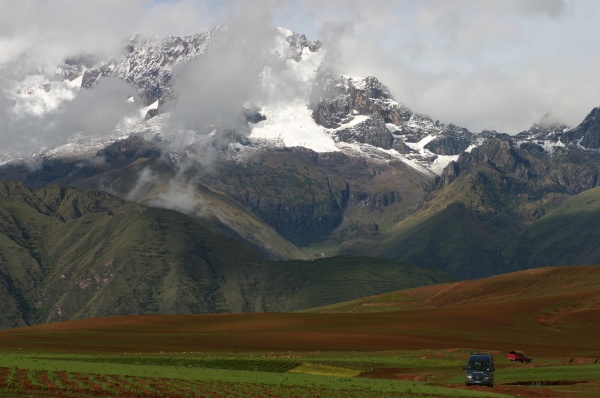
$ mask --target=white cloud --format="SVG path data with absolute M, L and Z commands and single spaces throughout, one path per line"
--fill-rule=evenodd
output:
M 328 47 L 336 52 L 334 58 L 341 72 L 358 76 L 375 75 L 390 88 L 397 100 L 403 102 L 415 111 L 427 114 L 446 123 L 460 124 L 474 131 L 493 129 L 509 133 L 516 133 L 527 128 L 548 112 L 559 115 L 569 124 L 578 124 L 593 107 L 600 105 L 600 78 L 595 70 L 600 52 L 600 47 L 595 39 L 600 33 L 600 4 L 594 0 L 463 0 L 447 1 L 425 0 L 385 0 L 373 2 L 353 1 L 332 1 L 326 2 L 309 0 L 294 3 L 296 16 L 289 19 L 292 24 L 302 27 L 300 13 L 311 21 L 306 25 L 322 39 L 329 41 Z
M 147 0 L 54 0 L 0 0 L 0 89 L 7 87 L 2 78 L 18 79 L 31 72 L 48 76 L 54 74 L 53 66 L 68 57 L 84 53 L 108 57 L 118 53 L 124 41 L 137 33 L 187 35 L 207 30 L 220 23 L 233 22 L 255 43 L 266 42 L 266 27 L 285 26 L 307 35 L 312 40 L 321 39 L 342 73 L 359 76 L 374 75 L 390 88 L 397 100 L 442 122 L 462 125 L 472 130 L 491 129 L 512 133 L 525 129 L 549 112 L 572 124 L 578 124 L 592 108 L 600 104 L 600 78 L 597 72 L 600 58 L 599 32 L 600 4 L 593 0 L 458 0 L 452 1 L 416 0 L 252 0 L 189 0 L 169 1 Z M 186 123 L 202 122 L 224 109 L 227 113 L 246 100 L 257 85 L 255 66 L 247 62 L 250 49 L 236 46 L 217 56 L 222 66 L 199 60 L 181 72 L 182 92 L 180 114 Z M 21 138 L 7 109 L 0 111 L 0 140 L 4 143 Z M 49 130 L 32 119 L 25 130 Z M 216 78 L 207 83 L 197 75 L 210 72 Z M 44 137 L 40 131 L 26 137 Z M 1 99 L 8 101 L 7 94 L 0 90 Z M 57 133 L 62 141 L 66 133 Z
M 5 151 L 14 151 L 20 153 L 38 150 L 42 148 L 51 148 L 66 144 L 71 138 L 78 137 L 100 138 L 113 135 L 116 127 L 127 117 L 134 117 L 138 113 L 139 98 L 136 103 L 127 101 L 129 97 L 136 96 L 136 89 L 129 84 L 114 78 L 104 78 L 93 89 L 81 91 L 76 97 L 70 100 L 60 100 L 55 104 L 52 99 L 33 104 L 43 109 L 37 114 L 34 109 L 20 109 L 20 103 L 5 95 L 6 88 L 0 84 L 0 138 L 0 147 Z M 32 94 L 24 93 L 23 97 L 43 98 L 44 92 L 43 88 L 37 85 L 31 88 Z M 48 94 L 53 94 L 52 88 Z

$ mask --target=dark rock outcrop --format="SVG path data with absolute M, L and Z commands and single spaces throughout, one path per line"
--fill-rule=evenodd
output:
M 395 138 L 385 124 L 392 123 L 396 129 L 401 130 L 401 126 L 412 117 L 412 111 L 394 100 L 388 89 L 376 78 L 371 76 L 363 79 L 348 78 L 328 71 L 326 66 L 319 68 L 312 88 L 309 105 L 315 122 L 329 129 L 338 129 L 335 133 L 339 140 L 351 143 L 364 143 L 385 149 L 397 148 L 401 153 L 410 153 L 410 148 L 405 145 L 401 138 Z M 353 123 L 354 119 L 360 116 L 368 116 L 369 118 Z
M 131 135 L 131 136 L 123 140 L 118 141 L 97 152 L 96 156 L 103 158 L 106 162 L 116 164 L 125 164 L 142 157 L 147 158 L 160 157 L 161 151 L 148 142 L 141 135 Z
M 463 153 L 474 141 L 475 135 L 465 128 L 460 127 L 453 124 L 449 124 L 443 128 L 439 134 L 431 141 L 425 145 L 425 148 L 438 155 L 457 155 Z
M 580 125 L 573 129 L 566 132 L 562 138 L 562 142 L 566 144 L 578 144 L 587 149 L 600 149 L 600 107 L 596 107 L 591 111 Z
M 386 127 L 384 120 L 378 113 L 374 113 L 372 116 L 357 124 L 350 127 L 338 129 L 335 133 L 337 138 L 341 141 L 351 143 L 355 142 L 368 144 L 385 149 L 391 149 L 394 142 L 394 137 Z
M 318 41 L 311 41 L 307 39 L 305 35 L 300 34 L 296 33 L 293 33 L 287 37 L 286 40 L 289 44 L 290 53 L 288 54 L 289 58 L 294 60 L 298 62 L 301 60 L 304 48 L 308 48 L 312 52 L 318 51 L 321 47 L 321 43 Z
M 481 164 L 486 164 L 502 174 L 527 183 L 529 196 L 544 195 L 549 192 L 572 195 L 598 186 L 600 179 L 600 154 L 580 149 L 574 148 L 564 154 L 549 155 L 540 145 L 528 142 L 518 144 L 511 141 L 499 138 L 493 138 L 485 141 L 479 146 L 468 152 L 462 153 L 456 162 L 451 162 L 444 170 L 437 182 L 436 187 L 442 187 L 447 186 L 458 177 L 474 169 Z
M 95 84 L 100 77 L 105 76 L 118 77 L 137 86 L 144 103 L 150 104 L 160 99 L 166 100 L 172 98 L 174 94 L 171 82 L 174 70 L 181 65 L 206 51 L 211 42 L 211 37 L 219 30 L 217 29 L 192 36 L 180 37 L 172 36 L 162 40 L 137 36 L 130 41 L 125 47 L 122 56 L 109 61 L 100 63 L 93 68 L 85 72 L 81 87 L 90 87 Z

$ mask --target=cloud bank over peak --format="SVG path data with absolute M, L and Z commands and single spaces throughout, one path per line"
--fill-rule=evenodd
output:
M 485 1 L 461 0 L 449 2 L 429 1 L 382 1 L 367 2 L 343 1 L 346 7 L 340 11 L 341 2 L 298 1 L 306 15 L 314 15 L 312 27 L 328 48 L 335 50 L 338 70 L 357 76 L 375 75 L 388 86 L 397 100 L 404 103 L 417 112 L 428 114 L 444 122 L 462 125 L 476 132 L 487 128 L 513 134 L 528 128 L 549 111 L 569 124 L 578 124 L 591 109 L 600 104 L 600 79 L 594 71 L 599 66 L 600 48 L 592 38 L 598 36 L 600 29 L 593 21 L 600 16 L 600 4 L 591 0 L 578 1 L 560 0 L 495 0 Z
M 287 27 L 314 40 L 320 40 L 338 72 L 353 76 L 375 76 L 389 88 L 396 99 L 417 112 L 427 114 L 445 123 L 455 123 L 476 132 L 487 128 L 513 134 L 528 128 L 548 113 L 568 124 L 577 125 L 592 108 L 600 104 L 600 80 L 597 71 L 600 66 L 600 47 L 593 38 L 599 37 L 600 4 L 593 0 L 462 0 L 448 2 L 429 0 L 375 0 L 368 2 L 356 0 L 257 0 L 252 2 L 236 0 L 132 0 L 125 2 L 114 0 L 58 0 L 50 2 L 38 0 L 0 0 L 0 103 L 6 104 L 0 112 L 1 141 L 7 142 L 11 107 L 7 79 L 19 80 L 32 72 L 50 78 L 64 58 L 90 54 L 108 58 L 120 53 L 125 41 L 139 33 L 154 35 L 193 35 L 224 23 L 239 26 L 248 41 L 264 43 L 271 39 L 267 33 L 275 26 Z M 261 81 L 255 65 L 248 61 L 259 47 L 233 46 L 217 55 L 221 66 L 199 59 L 180 71 L 181 99 L 178 110 L 183 124 L 190 126 L 243 104 Z M 199 73 L 216 77 L 202 89 L 197 90 Z

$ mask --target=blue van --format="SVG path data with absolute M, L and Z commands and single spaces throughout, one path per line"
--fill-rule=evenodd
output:
M 488 352 L 474 352 L 471 353 L 466 367 L 462 368 L 465 370 L 465 386 L 478 385 L 485 385 L 489 387 L 494 387 L 494 374 L 495 368 L 492 354 Z

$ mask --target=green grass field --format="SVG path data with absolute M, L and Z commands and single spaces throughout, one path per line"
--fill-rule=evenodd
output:
M 148 355 L 125 355 L 105 356 L 3 352 L 0 358 L 0 396 L 68 396 L 72 394 L 83 397 L 107 394 L 117 396 L 194 396 L 239 397 L 257 396 L 268 397 L 360 397 L 377 396 L 381 397 L 416 396 L 441 397 L 469 397 L 502 396 L 491 392 L 469 391 L 439 385 L 440 380 L 435 383 L 409 380 L 360 377 L 366 372 L 391 366 L 405 369 L 416 360 L 410 352 L 394 357 L 389 354 L 371 355 L 367 358 L 341 353 L 289 358 L 290 354 L 265 354 L 229 356 L 188 354 Z M 434 363 L 427 371 L 447 371 L 448 360 Z M 460 366 L 453 366 L 455 373 L 460 374 Z
M 336 352 L 328 353 L 257 353 L 233 354 L 185 353 L 104 355 L 43 353 L 20 350 L 2 351 L 0 355 L 0 397 L 37 396 L 62 396 L 93 397 L 97 396 L 182 397 L 412 397 L 474 397 L 515 396 L 598 397 L 600 393 L 592 392 L 600 386 L 600 365 L 595 361 L 574 364 L 573 358 L 534 358 L 535 365 L 512 363 L 496 352 L 496 387 L 492 389 L 484 387 L 463 388 L 464 378 L 462 368 L 470 350 L 419 350 L 361 353 Z

